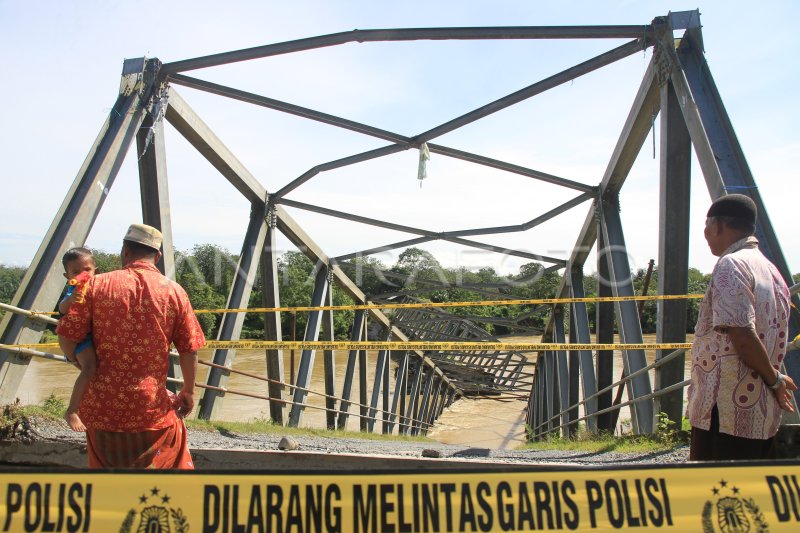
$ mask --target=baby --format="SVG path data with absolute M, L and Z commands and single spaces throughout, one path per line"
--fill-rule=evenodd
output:
M 72 305 L 82 305 L 84 300 L 85 283 L 95 273 L 96 267 L 94 258 L 91 251 L 81 246 L 67 251 L 62 258 L 62 263 L 65 271 L 64 276 L 71 282 L 65 297 L 59 304 L 58 309 L 61 314 L 67 314 Z M 77 345 L 74 354 L 81 371 L 74 385 L 65 418 L 72 431 L 87 431 L 78 414 L 78 410 L 82 398 L 95 371 L 96 365 L 96 353 L 92 343 L 92 337 L 90 333 L 86 338 Z

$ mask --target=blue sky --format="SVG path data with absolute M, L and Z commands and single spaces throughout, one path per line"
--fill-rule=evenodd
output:
M 0 95 L 5 103 L 0 177 L 6 201 L 0 215 L 0 264 L 25 265 L 31 260 L 114 101 L 124 58 L 146 56 L 168 61 L 352 29 L 451 26 L 644 24 L 671 11 L 700 8 L 707 58 L 792 271 L 800 272 L 800 236 L 795 222 L 797 170 L 800 166 L 799 105 L 795 96 L 800 80 L 795 55 L 800 43 L 795 21 L 800 17 L 800 3 L 784 1 L 757 8 L 750 2 L 713 1 L 690 5 L 661 1 L 571 2 L 497 1 L 493 2 L 441 1 L 149 2 L 128 3 L 39 1 L 34 4 L 0 0 L 0 47 L 5 73 Z M 436 42 L 354 44 L 197 71 L 193 75 L 411 136 L 619 45 L 623 40 L 570 41 Z M 422 188 L 417 180 L 417 151 L 411 150 L 384 159 L 319 175 L 287 198 L 435 231 L 524 223 L 576 195 L 574 191 L 433 155 Z M 442 137 L 434 142 L 594 185 L 600 180 L 651 54 L 648 50 Z M 313 166 L 386 144 L 369 137 L 179 87 L 178 91 L 268 189 L 276 190 Z M 175 131 L 167 127 L 167 153 L 175 244 L 180 250 L 211 241 L 238 253 L 250 206 Z M 649 137 L 621 194 L 623 222 L 632 265 L 640 268 L 657 255 L 658 163 Z M 128 223 L 140 221 L 135 154 L 130 153 L 86 244 L 115 251 Z M 290 209 L 309 234 L 332 256 L 411 238 L 408 234 L 373 228 Z M 575 241 L 589 205 L 585 204 L 529 232 L 474 238 L 478 241 L 565 258 Z M 709 272 L 714 262 L 702 238 L 702 223 L 709 199 L 696 161 L 693 166 L 691 265 Z M 515 272 L 521 261 L 442 243 L 425 246 L 449 266 L 492 266 L 502 272 Z M 387 254 L 378 257 L 390 265 L 395 257 Z

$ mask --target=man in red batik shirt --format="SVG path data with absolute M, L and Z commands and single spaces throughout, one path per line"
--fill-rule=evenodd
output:
M 162 234 L 154 227 L 133 223 L 124 237 L 121 255 L 122 269 L 93 277 L 89 282 L 84 304 L 74 305 L 60 321 L 56 330 L 65 357 L 74 362 L 74 347 L 91 332 L 97 354 L 97 369 L 80 404 L 79 415 L 86 425 L 89 466 L 93 468 L 123 467 L 194 469 L 188 447 L 186 429 L 183 419 L 194 407 L 194 387 L 197 363 L 197 350 L 205 344 L 205 339 L 184 289 L 160 273 L 156 266 L 161 256 Z M 184 383 L 177 397 L 165 388 L 169 362 L 169 350 L 172 343 L 178 351 Z

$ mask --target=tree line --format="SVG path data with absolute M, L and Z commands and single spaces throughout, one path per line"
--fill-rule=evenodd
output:
M 431 253 L 418 248 L 409 248 L 400 254 L 395 264 L 388 266 L 371 256 L 340 265 L 368 296 L 386 298 L 407 296 L 429 302 L 488 301 L 506 298 L 519 299 L 552 298 L 561 280 L 561 274 L 555 270 L 551 272 L 538 262 L 523 264 L 515 275 L 500 275 L 490 266 L 474 271 L 463 267 L 453 268 L 442 266 Z M 236 274 L 238 256 L 214 244 L 195 245 L 189 252 L 176 252 L 176 281 L 184 287 L 195 309 L 225 308 L 229 290 Z M 294 307 L 310 305 L 314 281 L 314 264 L 300 252 L 286 252 L 279 257 L 278 268 L 281 306 Z M 448 312 L 465 317 L 484 317 L 496 319 L 517 319 L 526 314 L 522 323 L 531 328 L 543 328 L 550 315 L 543 307 L 539 313 L 529 305 L 485 305 L 472 307 L 448 308 Z M 27 269 L 0 264 L 0 301 L 9 304 Z M 307 312 L 285 313 L 281 314 L 283 337 L 302 339 L 307 320 Z M 352 309 L 333 312 L 334 332 L 337 339 L 348 339 L 353 319 Z M 263 338 L 263 315 L 256 313 L 246 313 L 241 338 Z M 704 293 L 711 275 L 690 267 L 688 278 L 689 294 Z M 656 326 L 656 301 L 646 301 L 640 316 L 643 332 L 654 333 Z M 119 255 L 93 249 L 99 271 L 106 272 L 120 268 Z M 221 314 L 199 314 L 198 318 L 207 337 L 215 339 L 221 320 Z M 248 307 L 262 307 L 262 282 L 260 272 L 256 277 Z M 697 318 L 698 300 L 688 299 L 687 332 L 692 332 Z M 332 292 L 333 306 L 353 305 L 348 295 L 334 284 Z M 597 274 L 584 275 L 584 288 L 587 298 L 597 294 Z M 510 333 L 508 325 L 476 322 L 493 336 Z M 646 275 L 645 269 L 638 269 L 632 276 L 635 293 L 641 294 Z M 658 272 L 655 268 L 650 279 L 649 294 L 656 294 Z M 588 303 L 590 326 L 594 328 L 595 308 L 593 303 Z

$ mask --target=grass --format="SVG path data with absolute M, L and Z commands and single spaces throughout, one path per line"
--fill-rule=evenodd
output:
M 607 434 L 594 435 L 589 433 L 580 433 L 572 438 L 551 437 L 545 440 L 528 443 L 522 449 L 565 451 L 578 451 L 594 453 L 604 453 L 612 451 L 624 453 L 645 453 L 669 451 L 683 444 L 682 440 L 668 441 L 655 436 L 632 435 L 618 436 Z
M 247 422 L 235 422 L 213 421 L 194 419 L 187 419 L 186 424 L 189 429 L 204 431 L 214 431 L 222 433 L 258 434 L 296 436 L 312 436 L 334 438 L 349 438 L 384 441 L 427 442 L 433 442 L 430 438 L 419 436 L 408 436 L 386 435 L 378 433 L 371 433 L 351 431 L 344 431 L 313 428 L 302 428 L 288 427 L 275 424 L 267 419 L 257 419 Z
M 593 433 L 586 430 L 585 426 L 581 426 L 574 436 L 570 438 L 565 438 L 558 436 L 549 437 L 543 440 L 528 443 L 521 449 L 551 450 L 560 451 L 580 451 L 596 453 L 602 453 L 614 451 L 625 453 L 645 453 L 669 451 L 688 443 L 690 426 L 686 417 L 682 419 L 681 430 L 673 430 L 674 422 L 670 421 L 664 413 L 659 413 L 656 433 L 652 435 L 637 435 L 629 434 L 617 436 L 607 432 Z

